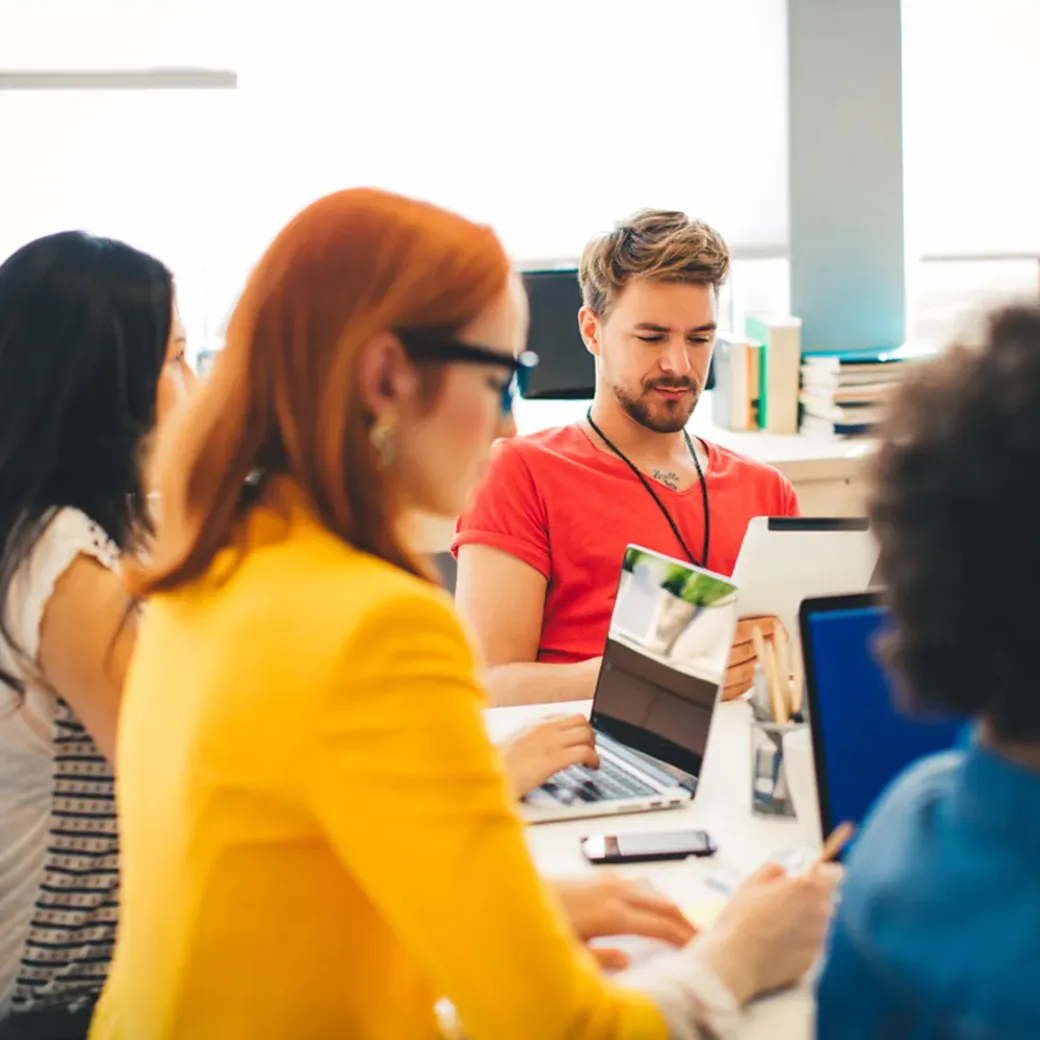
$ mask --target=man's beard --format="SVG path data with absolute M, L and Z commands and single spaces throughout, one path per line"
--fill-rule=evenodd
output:
M 612 386 L 615 396 L 629 417 L 648 430 L 660 433 L 675 433 L 681 431 L 689 420 L 699 400 L 701 389 L 695 379 L 676 381 L 659 381 L 646 384 L 638 397 L 633 397 L 620 387 Z M 686 400 L 667 401 L 662 399 L 659 406 L 661 411 L 656 415 L 652 403 L 655 388 L 692 390 L 692 397 L 687 405 Z

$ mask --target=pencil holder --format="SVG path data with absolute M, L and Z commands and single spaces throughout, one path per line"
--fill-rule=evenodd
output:
M 760 815 L 794 817 L 795 811 L 786 776 L 784 758 L 784 736 L 805 727 L 805 723 L 778 722 L 753 720 L 750 727 L 751 753 L 751 807 L 753 812 Z

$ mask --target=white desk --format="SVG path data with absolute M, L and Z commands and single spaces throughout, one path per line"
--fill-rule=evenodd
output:
M 680 809 L 596 818 L 532 826 L 528 828 L 528 843 L 541 874 L 548 876 L 571 876 L 596 870 L 580 854 L 579 837 L 593 832 L 627 833 L 695 828 L 708 830 L 718 845 L 718 853 L 711 859 L 636 865 L 614 868 L 633 876 L 650 877 L 669 897 L 686 906 L 699 903 L 712 893 L 705 880 L 724 866 L 748 871 L 778 852 L 807 845 L 808 840 L 800 825 L 789 819 L 761 819 L 750 812 L 750 709 L 745 702 L 721 703 L 715 711 L 698 792 L 690 806 Z M 795 989 L 757 1002 L 749 1008 L 743 1037 L 747 1040 L 806 1040 L 812 1035 L 813 1003 L 808 982 Z M 490 709 L 485 713 L 489 734 L 497 742 L 545 715 L 589 711 L 590 701 L 571 703 Z

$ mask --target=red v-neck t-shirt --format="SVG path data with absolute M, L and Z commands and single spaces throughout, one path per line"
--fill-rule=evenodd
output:
M 580 425 L 571 425 L 500 441 L 494 446 L 489 467 L 469 509 L 460 518 L 451 551 L 468 544 L 481 544 L 504 550 L 538 571 L 548 581 L 538 659 L 550 663 L 573 663 L 601 655 L 604 647 L 625 548 L 631 542 L 680 559 L 687 557 L 657 504 L 625 462 L 596 448 Z M 708 569 L 730 576 L 749 522 L 755 516 L 797 516 L 799 503 L 791 483 L 775 469 L 703 440 L 708 455 L 705 475 L 710 514 Z M 703 498 L 697 481 L 679 493 L 657 482 L 650 483 L 699 563 L 704 534 Z

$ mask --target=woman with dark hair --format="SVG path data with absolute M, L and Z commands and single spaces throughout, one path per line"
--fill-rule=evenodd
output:
M 414 539 L 419 516 L 457 516 L 487 463 L 493 438 L 513 432 L 510 403 L 526 329 L 526 301 L 494 232 L 433 206 L 377 191 L 353 190 L 320 199 L 292 221 L 260 260 L 232 317 L 225 349 L 195 400 L 159 438 L 154 459 L 163 522 L 147 565 L 130 573 L 133 590 L 149 600 L 122 706 L 118 756 L 124 887 L 117 952 L 92 1028 L 96 1040 L 344 1037 L 433 1040 L 437 998 L 451 998 L 471 1040 L 660 1040 L 726 1033 L 751 995 L 798 978 L 820 948 L 834 890 L 834 877 L 816 869 L 798 878 L 769 867 L 738 894 L 710 933 L 608 982 L 577 940 L 555 893 L 536 875 L 501 760 L 485 734 L 478 662 L 450 602 L 417 558 Z
M 0 265 L 0 1037 L 82 1037 L 110 961 L 117 912 L 118 852 L 111 763 L 123 677 L 137 627 L 119 571 L 120 558 L 133 552 L 151 528 L 138 466 L 143 444 L 157 422 L 177 404 L 190 380 L 170 274 L 157 260 L 122 243 L 71 231 L 39 239 L 20 249 Z
M 943 355 L 914 367 L 892 399 L 874 465 L 870 512 L 880 548 L 879 565 L 893 624 L 882 649 L 898 674 L 906 711 L 974 720 L 960 748 L 923 758 L 896 779 L 873 807 L 848 861 L 848 874 L 819 985 L 816 1035 L 823 1040 L 1033 1040 L 1040 1035 L 1040 700 L 1037 688 L 1040 552 L 1036 521 L 1040 500 L 1040 306 L 1026 303 L 999 307 L 987 317 L 981 344 L 953 344 Z

